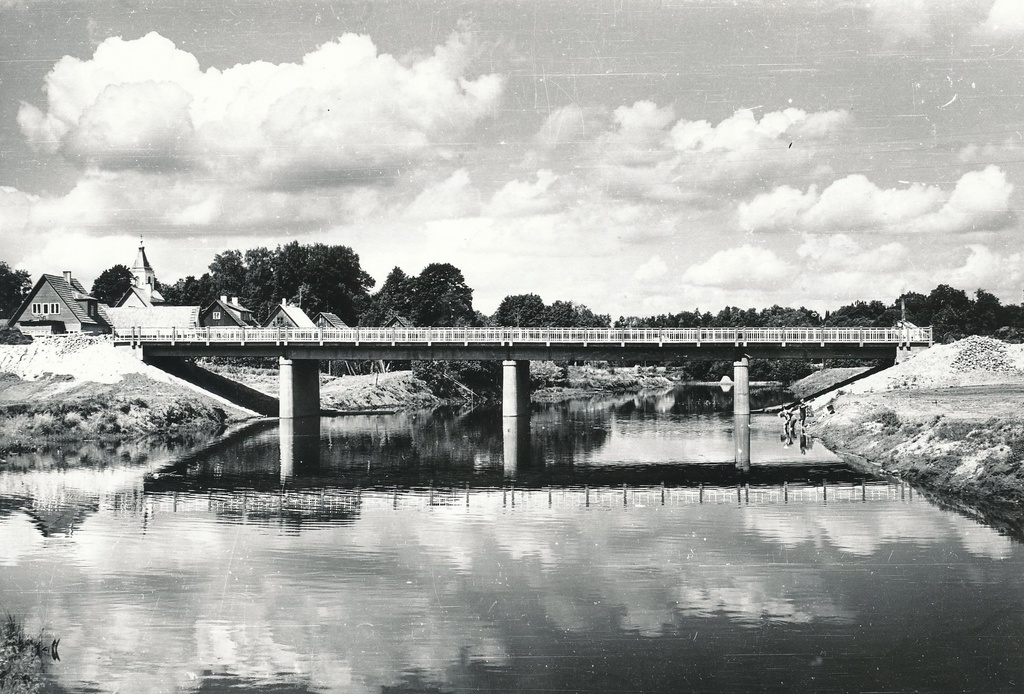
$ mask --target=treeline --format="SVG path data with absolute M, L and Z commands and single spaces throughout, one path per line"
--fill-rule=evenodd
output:
M 615 327 L 811 327 L 892 327 L 904 317 L 910 322 L 923 327 L 932 326 L 936 342 L 949 342 L 971 335 L 989 335 L 1012 341 L 1021 341 L 1024 336 L 1024 308 L 1019 305 L 1003 305 L 997 297 L 979 288 L 972 298 L 964 291 L 941 283 L 927 295 L 915 292 L 906 292 L 889 305 L 879 301 L 857 301 L 821 315 L 817 312 L 803 307 L 797 308 L 774 306 L 764 309 L 725 307 L 716 314 L 699 310 L 645 317 L 620 317 L 615 323 Z

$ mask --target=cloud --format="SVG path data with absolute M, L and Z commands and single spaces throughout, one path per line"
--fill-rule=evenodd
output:
M 851 270 L 867 273 L 889 271 L 894 271 L 906 266 L 909 250 L 903 243 L 893 242 L 873 248 L 865 248 L 851 237 L 844 234 L 829 234 L 827 235 L 805 235 L 801 244 L 796 250 L 797 257 L 813 264 L 815 271 Z
M 684 271 L 682 278 L 683 283 L 704 287 L 733 288 L 772 288 L 784 282 L 786 278 L 793 270 L 792 266 L 777 255 L 774 251 L 747 245 L 716 252 L 708 259 L 702 263 L 691 266 Z
M 480 211 L 480 194 L 473 185 L 467 169 L 458 169 L 445 180 L 424 189 L 415 199 L 407 210 L 405 216 L 414 219 L 451 219 L 478 215 Z
M 983 245 L 973 244 L 967 246 L 968 254 L 962 264 L 943 271 L 942 275 L 946 277 L 946 281 L 954 286 L 971 289 L 982 288 L 994 293 L 1013 296 L 1019 292 L 1024 276 L 1022 268 L 1022 254 L 1018 252 L 1005 255 L 1000 254 Z
M 659 256 L 653 256 L 647 261 L 638 267 L 634 274 L 634 278 L 639 282 L 647 282 L 657 280 L 665 276 L 668 272 L 668 267 L 664 260 Z
M 905 188 L 881 188 L 862 175 L 855 174 L 833 182 L 819 194 L 812 184 L 805 193 L 788 186 L 780 186 L 771 192 L 758 195 L 738 207 L 739 226 L 748 231 L 800 230 L 814 232 L 836 231 L 911 232 L 927 232 L 949 234 L 1003 229 L 1014 220 L 1009 203 L 1013 187 L 1002 170 L 991 164 L 983 170 L 966 172 L 948 194 L 939 187 L 914 183 Z
M 550 170 L 542 169 L 537 172 L 535 183 L 514 180 L 507 183 L 495 193 L 483 212 L 488 216 L 501 217 L 510 217 L 549 213 L 557 207 L 557 197 L 549 194 L 558 177 Z
M 300 63 L 275 64 L 256 62 L 201 72 L 197 59 L 155 32 L 134 41 L 111 37 L 101 43 L 90 60 L 64 56 L 46 77 L 47 108 L 22 103 L 18 119 L 24 134 L 37 148 L 62 152 L 67 158 L 105 169 L 163 170 L 201 165 L 208 173 L 232 180 L 240 176 L 271 187 L 290 188 L 368 184 L 397 175 L 399 170 L 451 154 L 444 143 L 493 113 L 500 100 L 504 82 L 495 74 L 467 77 L 474 49 L 467 35 L 456 34 L 428 56 L 405 63 L 379 52 L 369 37 L 347 33 L 307 54 Z
M 842 110 L 809 113 L 797 108 L 768 112 L 758 119 L 751 109 L 742 109 L 715 125 L 705 120 L 676 120 L 671 107 L 660 108 L 648 101 L 639 101 L 632 106 L 616 109 L 607 130 L 595 139 L 589 167 L 602 188 L 619 197 L 644 197 L 655 200 L 700 202 L 746 190 L 774 179 L 787 172 L 810 169 L 814 174 L 822 167 L 814 164 L 822 141 L 843 130 L 852 121 L 849 113 Z
M 981 32 L 998 37 L 1014 37 L 1024 35 L 1024 7 L 1020 0 L 995 0 L 992 5 L 985 21 L 981 26 Z

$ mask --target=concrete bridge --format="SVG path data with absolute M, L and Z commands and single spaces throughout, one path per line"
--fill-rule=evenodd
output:
M 749 414 L 749 360 L 753 358 L 818 359 L 830 358 L 901 359 L 932 344 L 932 328 L 783 327 L 761 328 L 518 328 L 498 327 L 478 328 L 438 327 L 418 328 L 279 329 L 273 328 L 144 328 L 114 330 L 114 344 L 133 349 L 141 359 L 176 357 L 278 357 L 280 361 L 280 417 L 284 419 L 319 415 L 319 360 L 501 360 L 503 364 L 503 417 L 522 417 L 529 413 L 529 360 L 616 360 L 655 361 L 732 360 L 734 365 L 734 414 Z

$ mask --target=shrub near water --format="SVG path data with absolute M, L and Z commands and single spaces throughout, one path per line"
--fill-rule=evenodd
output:
M 41 639 L 28 637 L 25 633 L 23 627 L 11 614 L 0 626 L 0 694 L 30 694 L 41 690 L 40 676 L 43 670 L 43 658 L 44 648 Z

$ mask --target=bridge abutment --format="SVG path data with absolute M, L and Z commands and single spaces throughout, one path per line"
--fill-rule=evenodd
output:
M 290 419 L 301 417 L 319 417 L 320 410 L 319 361 L 310 359 L 289 359 L 279 357 L 279 418 Z
M 526 360 L 506 360 L 502 362 L 503 368 L 503 390 L 502 411 L 503 417 L 528 417 L 530 404 L 530 362 Z
M 738 416 L 745 415 L 749 416 L 750 412 L 749 385 L 749 359 L 745 354 L 733 362 L 734 369 L 733 386 L 734 402 L 734 415 Z

